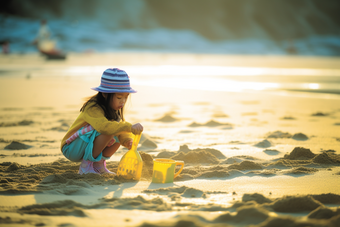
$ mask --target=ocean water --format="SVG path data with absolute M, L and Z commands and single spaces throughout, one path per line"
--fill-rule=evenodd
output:
M 256 55 L 260 54 L 267 55 L 288 55 L 293 54 L 304 55 L 337 56 L 340 52 L 340 36 L 330 35 L 316 35 L 299 39 L 295 39 L 293 45 L 291 41 L 284 40 L 278 41 L 266 38 L 248 37 L 233 39 L 219 40 L 217 41 L 208 39 L 193 30 L 187 29 L 172 29 L 159 27 L 147 29 L 131 29 L 125 28 L 113 29 L 97 20 L 91 20 L 87 19 L 76 21 L 71 21 L 64 19 L 50 19 L 48 24 L 59 49 L 65 52 L 99 52 L 103 53 L 112 52 L 166 52 L 189 53 L 230 54 L 237 54 Z M 0 33 L 0 40 L 8 40 L 10 43 L 10 52 L 15 53 L 28 53 L 37 52 L 36 46 L 32 45 L 32 41 L 36 38 L 40 24 L 39 20 L 15 17 L 5 17 L 0 15 L 1 32 Z

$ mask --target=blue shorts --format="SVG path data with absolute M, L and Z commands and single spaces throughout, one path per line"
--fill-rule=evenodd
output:
M 63 155 L 68 159 L 71 161 L 76 162 L 81 162 L 83 159 L 87 161 L 97 162 L 103 159 L 107 160 L 111 158 L 109 157 L 105 157 L 100 153 L 97 158 L 93 158 L 93 153 L 92 155 L 93 147 L 93 143 L 96 137 L 100 135 L 99 131 L 93 130 L 83 135 L 81 135 L 69 144 L 65 144 L 62 149 Z M 114 139 L 119 143 L 118 137 L 114 136 Z

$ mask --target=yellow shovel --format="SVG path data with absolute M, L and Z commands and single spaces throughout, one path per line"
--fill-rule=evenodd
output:
M 141 137 L 141 133 L 136 135 L 135 136 L 132 145 L 131 149 L 128 152 L 124 154 L 120 161 L 119 166 L 118 164 L 117 176 L 121 176 L 126 179 L 128 179 L 139 180 L 141 176 L 142 172 L 143 165 L 143 161 L 138 151 L 137 152 L 137 147 L 139 143 Z

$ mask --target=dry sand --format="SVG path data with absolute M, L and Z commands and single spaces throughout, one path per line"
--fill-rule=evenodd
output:
M 264 57 L 158 54 L 71 54 L 66 61 L 47 61 L 37 55 L 22 55 L 0 56 L 0 224 L 11 226 L 219 226 L 340 226 L 340 97 L 327 98 L 314 96 L 306 97 L 255 92 L 228 92 L 206 91 L 135 85 L 138 93 L 133 95 L 127 109 L 127 120 L 132 123 L 141 122 L 145 129 L 139 147 L 144 163 L 142 178 L 139 182 L 129 181 L 108 175 L 77 175 L 79 164 L 70 162 L 63 157 L 59 149 L 60 140 L 78 114 L 83 98 L 95 94 L 88 88 L 98 86 L 100 75 L 88 76 L 89 72 L 82 76 L 80 71 L 61 71 L 73 67 L 86 66 L 91 72 L 111 66 L 160 65 L 217 65 L 263 67 L 340 69 L 339 58 Z M 173 183 L 155 184 L 151 182 L 153 157 L 183 160 L 186 166 Z M 120 158 L 127 150 L 122 148 L 108 162 L 109 170 L 116 171 Z M 130 75 L 133 85 L 134 75 Z

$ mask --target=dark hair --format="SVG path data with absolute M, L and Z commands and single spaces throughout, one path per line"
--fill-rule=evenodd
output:
M 120 117 L 123 121 L 125 121 L 123 113 L 123 107 L 121 110 L 115 111 L 115 110 L 111 108 L 110 104 L 112 99 L 115 94 L 116 93 L 106 93 L 107 95 L 107 97 L 105 98 L 102 92 L 98 92 L 97 94 L 89 98 L 83 105 L 80 110 L 81 112 L 84 111 L 86 106 L 89 105 L 93 105 L 91 106 L 97 105 L 103 109 L 105 116 L 108 120 L 113 120 L 117 121 Z

